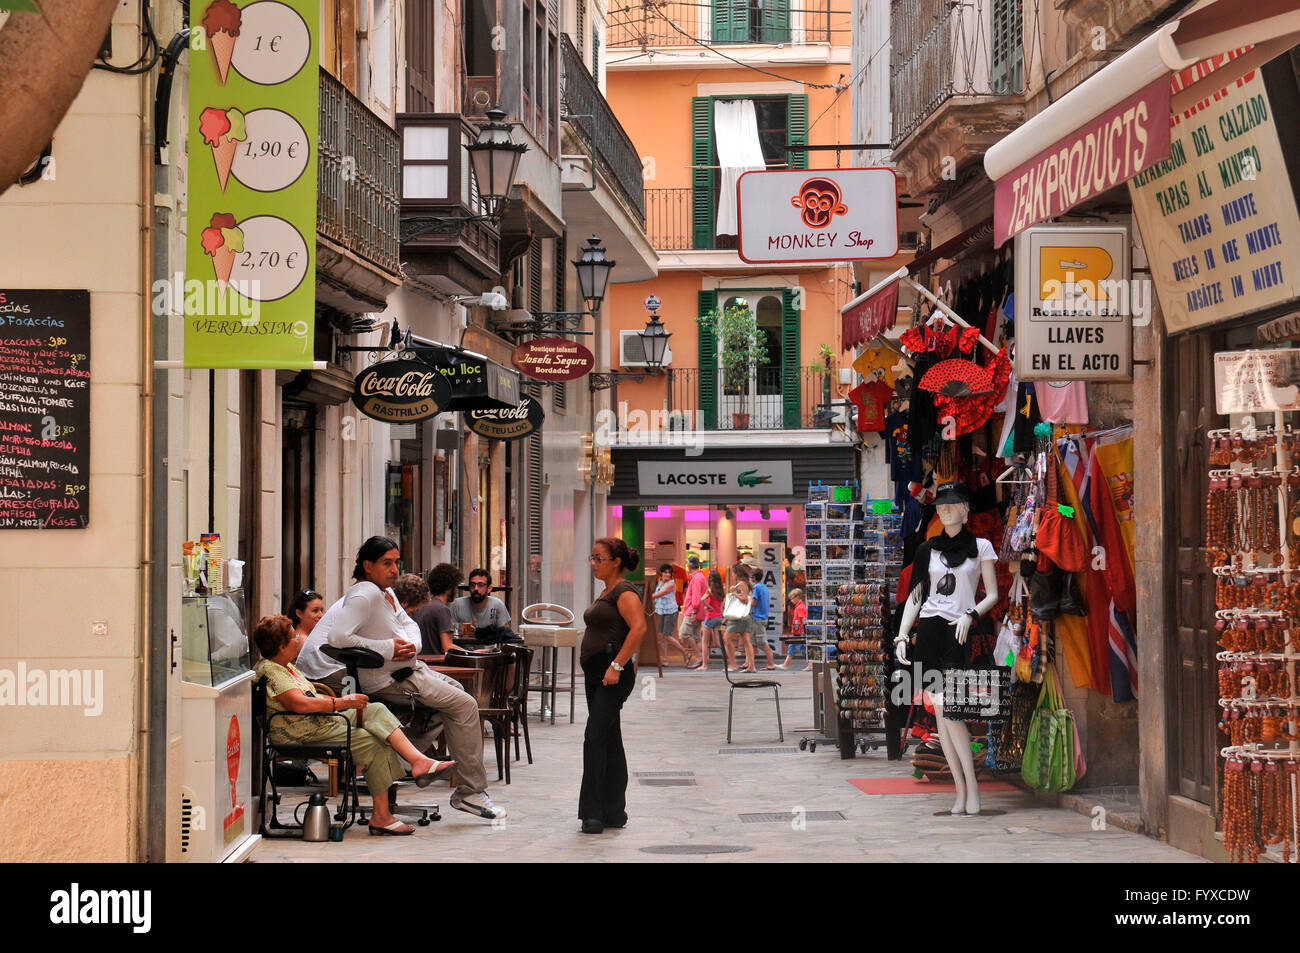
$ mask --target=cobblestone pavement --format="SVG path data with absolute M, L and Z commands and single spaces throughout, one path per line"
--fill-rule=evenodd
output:
M 737 691 L 733 746 L 725 742 L 728 690 L 720 669 L 691 674 L 673 666 L 661 680 L 643 672 L 623 714 L 623 727 L 632 778 L 628 793 L 629 826 L 597 836 L 580 834 L 576 811 L 585 711 L 579 682 L 574 724 L 569 724 L 567 698 L 559 696 L 556 725 L 530 720 L 535 764 L 513 763 L 513 784 L 491 783 L 490 795 L 509 810 L 509 817 L 496 825 L 449 808 L 447 787 L 439 782 L 422 792 L 405 786 L 403 800 L 438 802 L 443 819 L 407 837 L 375 837 L 353 827 L 341 844 L 309 844 L 294 840 L 265 841 L 252 857 L 256 862 L 425 861 L 710 861 L 944 861 L 1197 862 L 1201 859 L 1146 837 L 1115 828 L 1092 830 L 1093 818 L 1045 805 L 1023 792 L 985 793 L 983 807 L 1004 810 L 1004 815 L 974 818 L 935 817 L 951 806 L 951 793 L 875 796 L 862 793 L 846 779 L 909 777 L 910 762 L 887 762 L 883 748 L 843 761 L 834 747 L 823 745 L 814 753 L 798 750 L 797 743 L 812 719 L 811 674 L 779 671 L 786 741 L 779 743 L 771 691 Z M 484 745 L 491 779 L 496 775 L 491 740 Z M 695 784 L 655 784 L 671 773 Z M 821 819 L 814 812 L 841 812 L 843 819 Z M 770 814 L 771 820 L 741 820 L 744 814 Z M 636 777 L 636 772 L 659 773 L 662 778 Z M 298 799 L 290 794 L 284 802 L 291 809 Z

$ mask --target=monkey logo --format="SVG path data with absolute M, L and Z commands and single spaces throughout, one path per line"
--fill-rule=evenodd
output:
M 791 198 L 792 207 L 802 209 L 802 221 L 811 228 L 825 228 L 830 224 L 833 216 L 847 214 L 848 208 L 842 201 L 839 186 L 832 180 L 820 177 L 813 177 L 803 183 L 797 196 Z

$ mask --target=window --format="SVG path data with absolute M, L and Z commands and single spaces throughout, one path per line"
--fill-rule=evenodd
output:
M 996 94 L 1021 93 L 1023 81 L 1023 13 L 1021 0 L 993 0 L 991 11 L 992 20 L 991 29 L 992 50 L 990 79 L 992 92 Z
M 433 0 L 406 0 L 405 12 L 406 64 L 406 112 L 434 112 L 435 43 L 434 20 L 435 13 Z
M 714 43 L 740 43 L 773 44 L 790 42 L 790 0 L 712 0 L 713 25 L 712 38 Z
M 721 172 L 718 166 L 713 120 L 715 99 L 735 99 L 744 97 L 724 96 L 720 97 L 695 97 L 692 103 L 692 215 L 693 247 L 697 249 L 735 248 L 735 236 L 717 236 L 714 229 L 720 192 Z M 786 144 L 807 144 L 808 96 L 804 94 L 787 94 L 754 98 L 760 142 L 767 167 L 807 168 L 807 152 L 786 153 Z
M 520 118 L 546 153 L 551 156 L 558 151 L 559 103 L 558 84 L 559 50 L 558 4 L 553 0 L 522 0 L 522 15 L 520 73 L 522 81 Z

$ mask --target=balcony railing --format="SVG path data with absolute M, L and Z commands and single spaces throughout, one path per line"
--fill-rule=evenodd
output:
M 565 112 L 579 129 L 594 151 L 593 159 L 612 181 L 639 223 L 644 229 L 645 219 L 644 179 L 641 160 L 635 147 L 604 98 L 596 82 L 586 68 L 566 33 L 562 38 L 563 88 L 562 93 Z
M 949 99 L 959 96 L 999 95 L 1015 91 L 1019 83 L 1018 68 L 1011 79 L 1011 62 L 992 63 L 993 42 L 988 2 L 955 4 L 947 0 L 891 0 L 891 108 L 893 120 L 893 144 L 896 148 Z M 995 64 L 1006 88 L 994 90 L 991 78 Z M 1017 15 L 1018 3 L 1006 4 L 1008 18 Z M 1001 38 L 1013 24 L 1009 22 L 997 26 Z M 1016 54 L 1009 44 L 1001 44 L 1009 56 Z
M 396 132 L 367 108 L 334 77 L 322 69 L 319 82 L 319 140 L 317 224 L 318 232 L 389 273 L 399 273 L 399 140 Z
M 782 367 L 762 367 L 751 372 L 747 381 L 728 383 L 721 369 L 666 368 L 668 401 L 667 414 L 651 415 L 649 428 L 665 431 L 686 430 L 736 430 L 829 429 L 833 415 L 832 378 L 834 372 L 821 367 L 804 368 L 789 372 L 791 388 L 786 388 L 787 373 Z M 701 394 L 701 381 L 706 385 L 706 394 Z M 627 423 L 620 417 L 620 428 Z
M 734 250 L 737 246 L 737 237 L 733 235 L 716 235 L 710 230 L 696 238 L 693 222 L 693 188 L 645 189 L 646 219 L 646 232 L 653 248 L 658 251 L 697 250 Z
M 829 4 L 823 0 L 768 0 L 761 5 L 740 0 L 661 2 L 654 0 L 633 0 L 616 10 L 611 10 L 606 28 L 608 49 L 641 49 L 659 47 L 689 47 L 702 45 L 781 44 L 798 46 L 814 43 L 829 43 L 831 35 Z

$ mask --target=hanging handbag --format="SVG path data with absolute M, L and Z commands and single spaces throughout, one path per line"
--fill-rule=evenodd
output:
M 1040 569 L 1034 572 L 1029 585 L 1030 600 L 1029 607 L 1031 614 L 1036 618 L 1043 621 L 1053 620 L 1061 614 L 1061 601 L 1065 580 L 1064 572 L 1054 567 L 1047 570 Z
M 1072 714 L 1065 706 L 1061 695 L 1054 667 L 1049 665 L 1031 722 L 1026 741 L 1021 773 L 1026 783 L 1039 790 L 1050 793 L 1067 791 L 1076 783 L 1076 731 Z
M 1035 539 L 1038 551 L 1049 558 L 1059 567 L 1071 573 L 1086 570 L 1087 564 L 1084 540 L 1074 519 L 1060 511 L 1058 470 L 1059 462 L 1057 454 L 1054 449 L 1048 455 L 1046 499 L 1039 520 Z
M 1031 683 L 1016 683 L 1011 690 L 1010 717 L 1005 721 L 991 722 L 989 728 L 989 744 L 986 764 L 995 772 L 1003 774 L 1021 771 L 1026 741 L 1033 713 L 1036 708 L 1038 691 Z
M 1064 580 L 1059 605 L 1060 615 L 1087 616 L 1087 611 L 1084 599 L 1079 587 L 1078 574 L 1068 573 Z
M 739 621 L 745 618 L 749 615 L 749 608 L 748 603 L 742 600 L 733 593 L 728 592 L 724 603 L 723 612 L 723 619 L 726 621 Z

